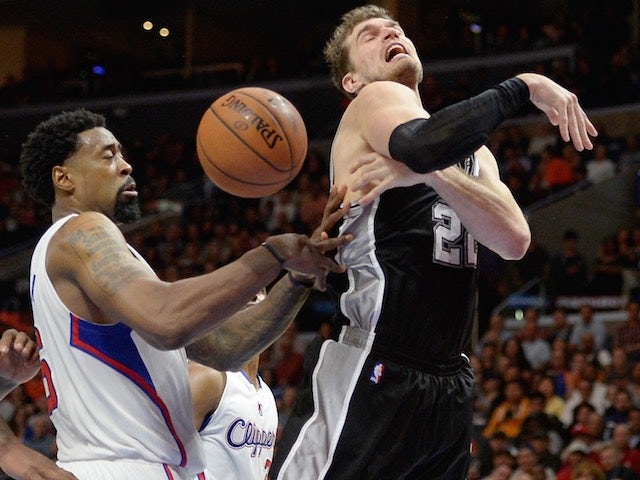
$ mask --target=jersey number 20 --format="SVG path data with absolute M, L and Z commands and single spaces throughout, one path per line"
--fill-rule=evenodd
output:
M 433 218 L 435 223 L 433 229 L 434 233 L 433 254 L 433 261 L 443 265 L 461 268 L 462 267 L 477 267 L 477 243 L 474 239 L 464 227 L 457 215 L 450 206 L 442 202 L 438 202 L 433 205 L 432 210 Z

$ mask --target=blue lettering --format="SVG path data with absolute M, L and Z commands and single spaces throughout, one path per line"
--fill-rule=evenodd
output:
M 265 431 L 258 428 L 251 422 L 246 422 L 243 418 L 238 418 L 232 422 L 227 430 L 227 443 L 233 448 L 239 449 L 244 447 L 251 448 L 251 458 L 261 454 L 263 448 L 273 448 L 275 439 L 275 432 Z

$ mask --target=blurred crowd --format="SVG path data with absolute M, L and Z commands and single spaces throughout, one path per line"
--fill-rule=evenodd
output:
M 469 479 L 548 479 L 569 480 L 640 479 L 640 303 L 632 296 L 627 304 L 625 321 L 614 326 L 604 324 L 588 303 L 580 306 L 578 322 L 567 322 L 567 312 L 559 307 L 553 313 L 553 324 L 547 327 L 540 327 L 539 312 L 534 309 L 527 310 L 521 327 L 514 331 L 504 329 L 504 318 L 499 314 L 494 314 L 487 329 L 470 357 L 477 381 L 474 414 L 475 445 Z
M 411 21 L 402 22 L 402 8 L 398 13 L 402 23 L 409 25 L 407 34 L 414 42 L 420 55 L 426 62 L 538 51 L 556 47 L 571 46 L 575 48 L 575 55 L 516 67 L 543 72 L 578 94 L 586 108 L 640 101 L 640 89 L 638 40 L 632 33 L 637 26 L 632 20 L 632 2 L 620 0 L 606 2 L 569 0 L 545 6 L 530 4 L 525 11 L 516 4 L 508 5 L 503 2 L 489 2 L 485 5 L 461 1 L 418 5 L 411 12 Z M 210 71 L 189 75 L 147 75 L 153 67 L 118 54 L 109 58 L 107 67 L 94 65 L 86 57 L 96 57 L 96 52 L 82 56 L 82 50 L 68 56 L 78 58 L 67 65 L 36 70 L 28 68 L 21 79 L 9 75 L 3 81 L 0 90 L 0 107 L 15 107 L 37 103 L 211 87 L 328 75 L 322 52 L 330 26 L 326 20 L 302 32 L 284 48 L 275 49 L 265 54 L 235 53 L 233 45 L 229 45 L 219 66 L 232 65 L 233 68 L 217 69 L 215 63 Z M 487 88 L 487 65 L 474 71 L 458 72 L 454 78 L 429 74 L 424 85 L 424 101 L 431 111 Z M 182 72 L 184 59 L 182 49 L 174 47 L 174 58 L 162 58 L 161 68 Z M 500 76 L 514 74 L 518 71 L 503 71 Z

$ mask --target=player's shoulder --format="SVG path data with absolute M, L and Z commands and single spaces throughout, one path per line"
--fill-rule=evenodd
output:
M 216 410 L 219 404 L 226 385 L 227 377 L 226 373 L 214 369 L 196 362 L 189 361 L 188 368 L 189 383 L 191 391 L 195 414 L 199 423 L 212 411 Z
M 108 228 L 117 228 L 114 222 L 105 215 L 96 211 L 86 211 L 71 216 L 59 230 L 57 233 L 58 238 L 70 235 L 75 232 L 100 226 Z
M 48 259 L 65 264 L 80 257 L 90 256 L 91 250 L 95 249 L 99 242 L 112 241 L 126 246 L 126 240 L 115 223 L 104 214 L 92 211 L 80 213 L 69 218 L 51 238 L 48 250 Z

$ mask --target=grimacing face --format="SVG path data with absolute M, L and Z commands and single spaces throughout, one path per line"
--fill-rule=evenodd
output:
M 363 86 L 375 81 L 388 80 L 399 82 L 413 89 L 422 81 L 423 70 L 414 45 L 396 21 L 380 18 L 372 18 L 358 24 L 347 38 L 346 42 L 352 67 L 350 72 L 345 77 L 348 81 L 352 75 L 355 80 L 356 93 Z M 350 88 L 346 84 L 343 78 L 343 87 Z

